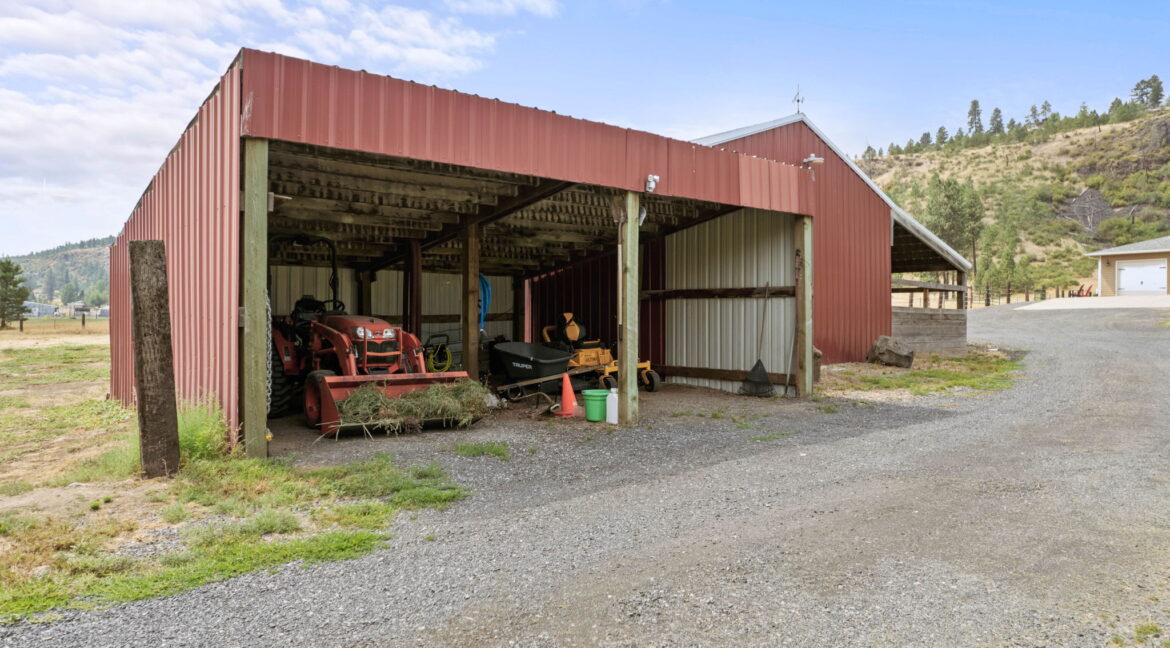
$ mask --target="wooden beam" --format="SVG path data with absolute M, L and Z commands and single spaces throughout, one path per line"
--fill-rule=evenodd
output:
M 373 312 L 372 295 L 373 284 L 375 277 L 375 273 L 354 272 L 354 276 L 358 284 L 359 304 L 359 314 L 367 316 L 371 316 Z
M 639 417 L 638 374 L 636 369 L 639 353 L 639 221 L 640 194 L 630 191 L 625 194 L 623 222 L 618 225 L 619 245 L 617 257 L 618 261 L 618 359 L 619 363 L 618 384 L 619 422 L 624 425 L 635 425 Z
M 240 411 L 246 454 L 250 457 L 268 457 L 267 424 L 267 374 L 270 365 L 269 348 L 271 325 L 266 316 L 268 252 L 267 246 L 268 196 L 268 140 L 247 138 L 244 141 L 243 213 L 241 231 L 241 339 L 239 349 L 240 375 Z
M 469 178 L 374 165 L 292 153 L 280 152 L 273 155 L 273 162 L 281 168 L 315 172 L 332 175 L 339 178 L 360 178 L 369 180 L 416 184 L 500 195 L 514 195 L 517 191 L 515 183 L 475 178 Z
M 522 276 L 512 276 L 512 341 L 524 341 L 525 327 L 526 296 L 527 282 Z
M 891 283 L 895 288 L 894 292 L 909 292 L 921 289 L 949 292 L 965 292 L 968 288 L 960 283 L 959 285 L 916 281 L 900 279 L 892 279 Z M 905 288 L 908 290 L 899 290 L 896 288 Z
M 461 333 L 462 351 L 462 366 L 472 380 L 479 380 L 479 338 L 478 315 L 480 259 L 480 240 L 481 226 L 475 222 L 470 222 L 464 227 L 461 237 L 464 251 L 462 260 L 463 278 L 463 289 Z
M 542 180 L 535 185 L 509 198 L 500 201 L 499 205 L 491 206 L 480 205 L 476 215 L 469 218 L 467 223 L 476 226 L 476 243 L 478 247 L 479 229 L 571 187 L 575 183 L 551 180 Z M 437 235 L 428 238 L 421 244 L 424 250 L 453 240 L 467 233 L 467 225 L 457 227 L 447 226 Z M 402 261 L 405 254 L 395 251 L 368 265 L 365 270 L 377 270 Z
M 175 386 L 165 247 L 162 240 L 131 240 L 129 245 L 132 303 L 132 326 L 141 467 L 146 477 L 150 478 L 174 475 L 179 469 L 180 453 Z
M 645 290 L 641 292 L 641 300 L 648 300 L 743 298 L 758 298 L 793 297 L 796 293 L 796 286 L 777 286 L 772 287 L 715 288 L 705 289 L 685 289 Z
M 472 203 L 497 204 L 499 193 L 483 193 L 432 185 L 425 183 L 411 183 L 386 180 L 374 180 L 356 177 L 335 175 L 325 173 L 280 169 L 273 169 L 269 182 L 283 186 L 279 193 L 325 197 L 338 194 L 347 196 L 346 200 L 357 200 L 376 203 L 384 200 L 407 203 L 415 202 L 409 199 L 436 201 L 454 205 Z
M 447 314 L 426 314 L 422 315 L 421 320 L 422 324 L 459 324 L 462 320 L 462 313 L 449 313 Z M 391 315 L 381 314 L 372 316 L 396 324 L 406 327 L 405 321 L 401 315 Z M 511 313 L 489 313 L 486 320 L 495 322 L 504 321 L 511 321 Z
M 340 219 L 343 214 L 355 219 L 347 222 L 356 222 L 385 225 L 391 219 L 411 220 L 414 228 L 431 229 L 423 226 L 429 223 L 439 224 L 443 221 L 450 223 L 457 222 L 459 217 L 450 215 L 453 210 L 442 208 L 413 207 L 324 198 L 295 196 L 277 202 L 277 212 L 283 215 L 290 212 L 315 212 L 333 215 L 334 219 Z M 367 218 L 355 220 L 362 216 Z
M 421 335 L 422 327 L 422 274 L 423 276 L 421 245 L 419 241 L 411 239 L 408 246 L 408 257 L 406 263 L 406 270 L 403 274 L 403 280 L 404 284 L 402 309 L 406 330 L 416 336 Z
M 814 375 L 813 342 L 814 338 L 813 323 L 813 222 L 810 216 L 794 215 L 794 237 L 797 268 L 796 273 L 795 346 L 794 351 L 796 355 L 795 369 L 797 392 L 799 396 L 810 396 L 813 392 Z
M 655 370 L 664 376 L 673 377 L 684 377 L 743 382 L 748 376 L 748 370 L 737 370 L 678 366 L 668 365 L 655 365 Z M 769 382 L 777 385 L 791 384 L 795 377 L 788 374 L 768 372 Z

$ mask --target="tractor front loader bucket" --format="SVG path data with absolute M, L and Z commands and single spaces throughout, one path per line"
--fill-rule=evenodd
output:
M 413 392 L 423 390 L 435 384 L 454 383 L 469 379 L 468 373 L 462 371 L 444 372 L 383 374 L 346 376 L 324 376 L 319 383 L 320 408 L 318 422 L 322 436 L 336 435 L 342 425 L 338 404 L 360 387 L 372 384 L 389 397 L 394 398 Z

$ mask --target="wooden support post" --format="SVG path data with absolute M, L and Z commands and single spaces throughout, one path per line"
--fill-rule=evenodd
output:
M 85 329 L 86 321 L 86 313 L 82 312 L 84 313 L 81 313 L 81 327 Z
M 471 222 L 464 226 L 461 236 L 463 247 L 462 263 L 463 269 L 463 290 L 461 332 L 462 352 L 462 365 L 473 381 L 479 379 L 479 332 L 478 321 L 480 246 L 481 225 Z
M 271 323 L 266 320 L 266 281 L 268 261 L 267 231 L 268 227 L 268 163 L 269 149 L 267 139 L 244 139 L 243 213 L 241 231 L 241 287 L 240 394 L 239 405 L 246 453 L 248 457 L 261 458 L 268 456 L 267 430 L 269 349 Z
M 796 259 L 795 338 L 795 347 L 796 361 L 794 369 L 798 396 L 805 397 L 812 395 L 814 387 L 814 342 L 813 319 L 813 221 L 811 217 L 798 215 L 794 217 L 794 239 Z
M 132 302 L 132 326 L 141 463 L 144 474 L 149 478 L 173 475 L 178 471 L 180 456 L 177 415 L 165 249 L 163 240 L 129 241 Z
M 371 272 L 355 271 L 355 276 L 358 282 L 359 296 L 359 314 L 367 316 L 372 316 L 374 312 L 372 302 L 372 285 L 376 276 L 376 272 Z
M 524 327 L 526 316 L 525 310 L 526 302 L 526 293 L 527 281 L 521 276 L 514 276 L 512 279 L 512 341 L 523 341 L 525 332 Z
M 639 320 L 640 298 L 639 259 L 639 229 L 640 193 L 626 192 L 623 219 L 618 225 L 618 274 L 618 360 L 619 366 L 618 381 L 619 423 L 623 425 L 635 425 L 639 418 L 638 372 L 636 368 L 639 354 Z
M 421 337 L 422 323 L 421 301 L 422 285 L 422 266 L 421 243 L 418 239 L 409 239 L 409 246 L 405 269 L 403 276 L 404 285 L 402 310 L 403 316 L 403 326 L 409 332 Z
M 957 293 L 957 308 L 963 310 L 968 309 L 968 298 L 967 296 L 970 291 Z M 957 273 L 957 284 L 961 287 L 967 287 L 967 273 L 961 271 Z

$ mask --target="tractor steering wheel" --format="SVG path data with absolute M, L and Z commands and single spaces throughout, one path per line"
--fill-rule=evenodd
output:
M 336 299 L 328 299 L 321 302 L 325 312 L 345 312 L 346 308 L 344 302 Z

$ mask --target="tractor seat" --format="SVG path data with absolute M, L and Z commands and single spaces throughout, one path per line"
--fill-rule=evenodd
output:
M 584 341 L 579 341 L 574 343 L 573 346 L 576 349 L 587 349 L 602 348 L 603 346 L 600 340 L 586 340 Z

